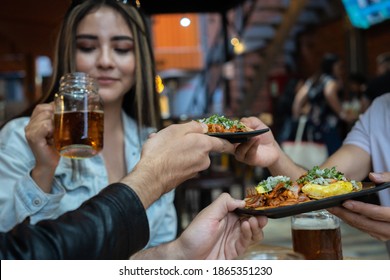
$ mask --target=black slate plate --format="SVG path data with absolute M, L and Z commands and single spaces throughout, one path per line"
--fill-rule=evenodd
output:
M 236 213 L 244 215 L 248 215 L 252 216 L 261 215 L 266 216 L 270 218 L 281 218 L 312 211 L 319 210 L 341 205 L 344 200 L 351 199 L 358 200 L 363 197 L 377 192 L 390 187 L 390 182 L 385 183 L 377 185 L 371 182 L 363 182 L 363 187 L 360 191 L 331 197 L 302 203 L 294 205 L 275 207 L 261 209 L 257 210 L 253 209 L 239 208 L 235 210 Z
M 247 141 L 252 137 L 268 132 L 270 130 L 269 128 L 265 128 L 265 129 L 249 131 L 247 132 L 235 132 L 215 133 L 208 133 L 208 135 L 225 139 L 232 143 L 242 143 Z

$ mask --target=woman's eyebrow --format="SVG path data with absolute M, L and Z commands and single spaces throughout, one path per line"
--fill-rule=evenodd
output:
M 113 41 L 121 41 L 125 40 L 130 41 L 134 41 L 134 38 L 129 36 L 123 35 L 117 35 L 119 36 L 114 36 L 110 39 Z M 76 35 L 76 39 L 82 39 L 97 40 L 99 36 L 87 34 L 79 34 L 81 35 Z
M 113 36 L 111 40 L 118 41 L 123 40 L 134 41 L 134 38 L 129 36 Z
M 86 39 L 97 40 L 98 37 L 94 35 L 82 34 L 80 35 L 76 35 L 76 39 Z

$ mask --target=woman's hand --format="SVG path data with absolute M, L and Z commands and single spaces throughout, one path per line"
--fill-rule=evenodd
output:
M 31 173 L 32 178 L 36 181 L 37 185 L 41 187 L 44 192 L 51 192 L 51 186 L 55 170 L 58 164 L 60 157 L 53 144 L 54 121 L 53 123 L 54 115 L 54 108 L 52 103 L 48 104 L 41 104 L 37 105 L 32 114 L 29 122 L 25 129 L 25 135 L 28 143 L 35 157 L 36 164 Z
M 349 200 L 343 203 L 343 207 L 335 207 L 327 210 L 337 216 L 350 225 L 361 230 L 382 241 L 386 241 L 390 240 L 390 207 L 380 206 L 352 200 Z M 383 173 L 370 173 L 369 178 L 377 184 L 386 182 L 390 182 L 390 172 L 385 172 Z

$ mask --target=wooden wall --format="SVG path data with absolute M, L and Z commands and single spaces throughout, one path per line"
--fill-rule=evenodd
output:
M 362 66 L 358 70 L 369 78 L 375 75 L 376 71 L 376 57 L 381 53 L 390 51 L 390 21 L 385 22 L 373 26 L 369 29 L 365 30 L 354 30 L 359 36 L 360 40 L 356 42 L 360 50 L 358 53 L 351 54 L 352 50 L 351 45 L 355 43 L 350 41 L 355 39 L 351 35 L 351 27 L 348 23 L 346 18 L 342 18 L 316 27 L 302 34 L 299 39 L 299 51 L 297 55 L 298 68 L 302 77 L 307 77 L 313 74 L 318 69 L 323 54 L 327 52 L 333 52 L 341 56 L 344 60 L 347 72 L 350 72 L 351 59 L 362 60 Z
M 376 71 L 376 66 L 375 61 L 377 55 L 386 52 L 390 52 L 390 20 L 379 25 L 374 26 L 368 30 L 362 32 L 364 39 L 364 45 L 365 53 L 367 60 L 367 70 L 366 74 L 371 77 L 371 76 L 375 75 Z
M 152 31 L 157 70 L 165 70 L 175 68 L 190 70 L 201 70 L 203 67 L 203 60 L 199 30 L 199 23 L 198 16 L 193 14 L 189 15 L 183 14 L 173 14 L 169 15 L 157 15 L 153 17 L 153 27 Z M 184 16 L 188 17 L 191 21 L 191 24 L 187 27 L 180 26 L 180 19 Z
M 13 72 L 17 72 L 25 75 L 24 86 L 25 97 L 28 103 L 38 99 L 40 92 L 40 87 L 37 87 L 35 79 L 35 59 L 42 55 L 52 57 L 56 34 L 62 17 L 70 1 L 68 0 L 41 0 L 37 1 L 19 0 L 2 0 L 0 12 L 0 72 L 6 73 Z

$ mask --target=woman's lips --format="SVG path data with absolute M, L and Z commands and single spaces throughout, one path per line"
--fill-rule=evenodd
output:
M 101 84 L 102 86 L 106 85 L 110 85 L 116 82 L 118 79 L 107 77 L 100 77 L 97 79 L 100 86 Z

